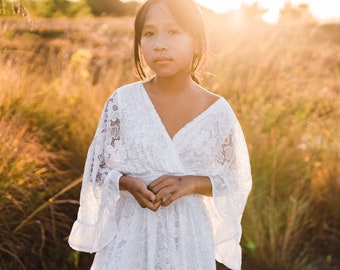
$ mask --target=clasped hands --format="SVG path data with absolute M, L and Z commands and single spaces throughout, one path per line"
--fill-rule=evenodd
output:
M 157 211 L 160 206 L 167 206 L 179 198 L 193 193 L 193 182 L 190 177 L 184 176 L 179 177 L 177 176 L 163 175 L 152 182 L 148 185 L 141 179 L 128 176 L 122 176 L 120 180 L 120 188 L 129 191 L 143 208 L 147 208 L 153 211 Z

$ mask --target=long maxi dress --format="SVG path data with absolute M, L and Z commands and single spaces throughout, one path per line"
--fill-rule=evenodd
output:
M 97 130 L 87 155 L 80 197 L 80 205 L 77 218 L 73 225 L 69 239 L 69 244 L 73 249 L 85 252 L 96 253 L 91 270 L 100 270 L 211 270 L 216 269 L 215 259 L 232 269 L 239 270 L 241 266 L 241 219 L 251 186 L 251 173 L 248 153 L 245 139 L 238 121 L 227 101 L 221 97 L 212 105 L 182 128 L 171 138 L 167 132 L 148 95 L 141 81 L 116 89 L 106 103 Z M 185 175 L 209 176 L 212 184 L 213 198 L 195 194 L 180 198 L 167 207 L 160 207 L 156 212 L 141 207 L 129 192 L 119 190 L 119 179 L 123 174 L 142 178 L 147 184 L 164 174 L 180 176 Z

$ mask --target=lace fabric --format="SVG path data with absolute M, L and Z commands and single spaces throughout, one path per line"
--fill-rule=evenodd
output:
M 69 240 L 71 247 L 77 250 L 97 253 L 91 269 L 163 269 L 215 269 L 215 258 L 232 269 L 240 269 L 241 261 L 241 249 L 239 243 L 241 235 L 241 220 L 246 201 L 251 187 L 251 176 L 248 152 L 241 128 L 231 108 L 223 98 L 218 99 L 214 104 L 185 126 L 171 139 L 167 133 L 141 81 L 117 89 L 108 100 L 105 106 L 94 138 L 89 150 L 85 166 L 78 216 L 73 226 Z M 213 198 L 196 195 L 187 196 L 176 201 L 168 207 L 162 207 L 156 212 L 141 208 L 132 196 L 127 191 L 119 191 L 119 179 L 122 174 L 141 177 L 147 184 L 163 174 L 176 175 L 202 175 L 210 177 L 213 188 Z

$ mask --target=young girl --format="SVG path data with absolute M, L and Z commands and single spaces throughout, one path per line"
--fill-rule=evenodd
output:
M 199 8 L 192 0 L 148 0 L 140 9 L 135 20 L 135 35 L 134 48 L 136 69 L 142 81 L 121 87 L 114 92 L 105 105 L 95 136 L 88 152 L 83 179 L 78 217 L 73 226 L 69 240 L 71 247 L 79 251 L 97 252 L 91 269 L 144 270 L 216 270 L 215 259 L 232 269 L 241 269 L 241 249 L 239 244 L 241 235 L 241 218 L 251 186 L 251 176 L 248 152 L 241 128 L 232 110 L 225 99 L 209 92 L 197 83 L 195 73 L 201 65 L 206 49 L 206 39 L 203 20 Z

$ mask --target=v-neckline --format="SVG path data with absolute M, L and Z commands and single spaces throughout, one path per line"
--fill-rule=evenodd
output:
M 223 99 L 221 96 L 204 110 L 186 123 L 180 128 L 175 132 L 173 136 L 170 135 L 163 122 L 152 101 L 142 81 L 141 80 L 140 84 L 142 92 L 148 104 L 152 109 L 161 127 L 169 139 L 173 142 L 174 142 L 175 138 L 181 133 L 189 126 L 196 122 L 212 109 L 219 101 Z

